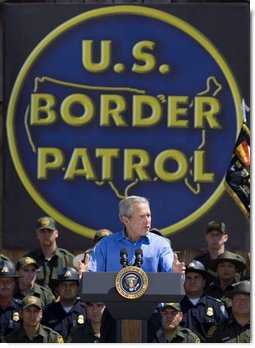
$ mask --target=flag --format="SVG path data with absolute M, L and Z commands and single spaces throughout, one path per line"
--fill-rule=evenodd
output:
M 250 130 L 244 121 L 243 123 L 240 132 L 239 136 L 235 145 L 232 156 L 230 165 L 227 171 L 226 176 L 225 184 L 226 188 L 229 193 L 233 198 L 247 218 L 251 217 L 250 216 Z

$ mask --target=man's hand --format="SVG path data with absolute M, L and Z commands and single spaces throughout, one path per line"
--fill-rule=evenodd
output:
M 184 262 L 180 262 L 178 259 L 178 257 L 176 253 L 174 253 L 174 259 L 172 267 L 172 271 L 175 273 L 185 274 L 185 270 L 186 270 L 185 264 Z
M 88 272 L 89 268 L 89 259 L 90 255 L 88 254 L 86 254 L 85 257 L 84 262 L 79 261 L 78 264 L 78 268 L 79 278 L 81 279 L 83 271 L 84 272 Z

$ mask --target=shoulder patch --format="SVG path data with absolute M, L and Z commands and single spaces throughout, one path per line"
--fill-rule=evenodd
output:
M 215 325 L 211 327 L 208 331 L 206 335 L 207 337 L 211 337 L 216 330 L 217 329 L 217 325 L 216 327 Z

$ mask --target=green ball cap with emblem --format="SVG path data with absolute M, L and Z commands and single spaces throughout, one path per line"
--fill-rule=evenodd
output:
M 39 266 L 35 260 L 33 258 L 29 257 L 22 257 L 17 261 L 16 266 L 16 270 L 19 270 L 24 268 L 29 265 L 34 265 L 37 270 L 39 267 Z
M 38 219 L 36 225 L 36 231 L 39 231 L 43 229 L 55 230 L 57 229 L 55 220 L 53 218 L 46 216 L 45 216 Z
M 181 311 L 181 308 L 180 303 L 163 303 L 161 310 L 163 310 L 165 308 L 170 307 L 178 311 Z
M 35 296 L 30 295 L 25 297 L 24 297 L 21 303 L 21 308 L 23 309 L 27 308 L 31 306 L 35 306 L 41 309 L 43 308 L 42 303 L 40 299 L 41 298 L 39 298 Z
M 226 226 L 223 222 L 217 221 L 212 221 L 208 223 L 207 228 L 207 232 L 205 233 L 208 233 L 214 230 L 216 230 L 224 234 L 226 234 Z

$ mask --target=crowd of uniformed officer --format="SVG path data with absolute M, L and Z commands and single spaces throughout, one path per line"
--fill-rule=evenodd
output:
M 55 221 L 50 217 L 43 217 L 37 220 L 36 231 L 40 245 L 38 249 L 29 253 L 18 260 L 16 266 L 5 256 L 0 253 L 0 342 L 28 342 L 32 343 L 53 342 L 57 343 L 66 342 L 85 342 L 89 343 L 108 342 L 114 342 L 114 336 L 105 341 L 100 338 L 100 326 L 102 314 L 105 306 L 101 303 L 84 303 L 79 297 L 79 274 L 75 267 L 74 256 L 66 250 L 58 247 L 56 241 L 58 234 Z M 163 303 L 156 309 L 148 323 L 148 342 L 167 343 L 186 342 L 242 342 L 246 343 L 250 342 L 250 281 L 244 278 L 245 260 L 238 254 L 220 249 L 220 253 L 216 258 L 209 260 L 209 251 L 207 257 L 207 267 L 197 259 L 191 260 L 186 267 L 184 284 L 185 294 L 180 303 Z M 218 234 L 219 240 L 225 237 L 225 224 L 218 222 L 208 223 L 207 234 L 213 233 Z M 112 232 L 106 230 L 99 230 L 95 237 L 95 243 Z M 107 329 L 112 329 L 110 320 Z

